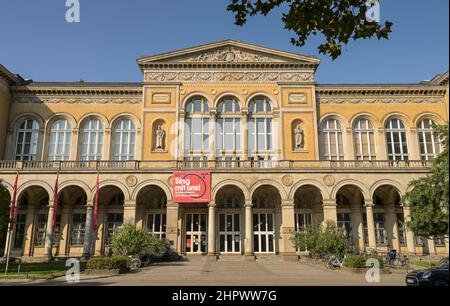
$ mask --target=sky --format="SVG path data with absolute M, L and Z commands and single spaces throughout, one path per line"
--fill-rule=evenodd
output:
M 394 22 L 390 40 L 358 40 L 347 45 L 338 59 L 334 60 L 318 53 L 317 47 L 321 42 L 319 37 L 314 37 L 303 47 L 294 47 L 290 42 L 293 33 L 285 30 L 281 21 L 282 9 L 265 16 L 251 17 L 243 27 L 234 25 L 234 15 L 226 10 L 229 0 L 80 0 L 80 23 L 66 23 L 66 0 L 0 0 L 0 63 L 14 73 L 35 81 L 77 81 L 81 80 L 93 82 L 142 82 L 142 75 L 135 60 L 141 56 L 155 54 L 213 42 L 225 39 L 234 39 L 263 46 L 306 55 L 313 55 L 322 60 L 316 74 L 316 81 L 323 84 L 368 83 L 413 83 L 430 79 L 437 74 L 448 70 L 449 60 L 449 0 L 381 0 L 381 22 L 388 20 Z

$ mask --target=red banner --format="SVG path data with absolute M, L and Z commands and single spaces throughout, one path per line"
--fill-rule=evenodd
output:
M 178 171 L 173 173 L 173 188 L 174 202 L 179 203 L 205 203 L 210 202 L 211 192 L 210 188 L 211 186 L 211 173 L 208 171 Z

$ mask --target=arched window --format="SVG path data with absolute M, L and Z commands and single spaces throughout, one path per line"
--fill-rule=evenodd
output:
M 249 157 L 261 159 L 270 159 L 270 155 L 273 149 L 272 130 L 272 117 L 273 119 L 272 109 L 270 104 L 266 97 L 262 96 L 258 96 L 250 101 L 248 110 L 249 114 L 248 125 L 248 153 Z
M 53 161 L 57 160 L 62 161 L 70 159 L 71 135 L 72 132 L 70 123 L 65 119 L 59 119 L 53 123 L 51 127 L 49 144 L 48 159 L 49 161 Z
M 209 152 L 209 107 L 207 102 L 202 96 L 197 96 L 192 98 L 187 102 L 185 110 L 184 143 L 184 156 L 187 157 L 192 154 L 196 158 L 202 158 L 206 157 L 204 154 Z
M 241 149 L 241 141 L 240 108 L 239 103 L 234 97 L 225 97 L 217 104 L 217 115 L 216 138 L 216 156 L 221 156 L 221 152 L 228 153 L 239 152 Z
M 36 120 L 29 119 L 25 119 L 19 126 L 17 137 L 15 153 L 15 160 L 21 160 L 25 161 L 32 160 L 36 160 L 37 154 L 37 150 L 39 134 L 39 125 Z
M 354 138 L 355 156 L 356 160 L 372 160 L 376 159 L 375 149 L 374 134 L 374 128 L 370 120 L 361 118 L 357 120 L 354 124 L 353 129 Z
M 82 150 L 82 160 L 102 160 L 103 140 L 103 136 L 104 132 L 103 130 L 103 126 L 100 120 L 96 118 L 90 118 L 84 123 L 83 127 Z
M 399 119 L 394 118 L 388 121 L 385 126 L 388 156 L 388 160 L 408 160 L 408 150 L 406 134 L 406 129 L 404 123 Z
M 133 160 L 135 156 L 135 136 L 136 132 L 135 130 L 135 126 L 131 119 L 120 119 L 114 126 L 114 160 Z
M 433 160 L 441 151 L 441 149 L 438 135 L 434 129 L 434 123 L 432 119 L 422 119 L 418 124 L 417 128 L 417 132 L 419 139 L 420 151 L 422 160 Z
M 343 150 L 343 145 L 342 128 L 340 123 L 337 119 L 331 118 L 324 121 L 322 125 L 321 133 L 322 139 L 322 150 L 323 158 L 327 160 L 340 160 L 344 159 Z

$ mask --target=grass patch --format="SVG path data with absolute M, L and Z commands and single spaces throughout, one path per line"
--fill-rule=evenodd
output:
M 425 260 L 412 260 L 411 262 L 410 260 L 410 265 L 419 268 L 421 268 L 425 269 L 434 267 L 440 262 L 435 260 L 431 261 Z
M 5 276 L 5 272 L 6 264 L 0 264 L 0 279 L 50 279 L 62 276 L 64 276 L 68 268 L 65 265 L 65 260 L 60 262 L 40 263 L 22 263 L 19 271 L 19 264 L 11 262 L 8 268 L 8 274 Z M 80 272 L 84 270 L 85 264 L 80 261 Z

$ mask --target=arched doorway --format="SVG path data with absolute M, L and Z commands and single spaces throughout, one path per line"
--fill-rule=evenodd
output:
M 87 196 L 85 191 L 81 187 L 74 185 L 70 185 L 62 188 L 59 192 L 58 199 L 57 216 L 57 222 L 55 231 L 55 235 L 59 244 L 59 254 L 62 256 L 80 256 L 83 252 L 84 243 L 86 232 L 86 214 Z
M 167 217 L 166 213 L 167 203 L 167 197 L 163 189 L 158 186 L 153 185 L 149 185 L 142 188 L 137 195 L 136 205 L 137 225 L 147 229 L 150 234 L 154 235 L 160 239 L 166 239 L 166 223 Z
M 401 198 L 399 192 L 394 186 L 388 185 L 383 185 L 376 188 L 373 194 L 374 210 L 375 234 L 378 247 L 387 247 L 395 249 L 400 252 L 403 247 L 407 251 L 406 240 L 406 231 L 404 221 L 403 207 L 401 205 Z
M 365 248 L 364 242 L 368 243 L 368 237 L 366 215 L 364 211 L 364 197 L 360 188 L 354 185 L 345 185 L 340 188 L 336 194 L 337 214 L 337 226 L 342 232 L 347 239 L 350 245 L 355 251 L 359 251 Z
M 29 186 L 18 195 L 15 229 L 12 242 L 12 256 L 35 256 L 44 255 L 45 249 L 46 230 L 48 221 L 48 215 L 49 195 L 46 189 L 40 186 Z
M 117 229 L 123 225 L 124 221 L 124 195 L 121 189 L 116 186 L 110 185 L 106 185 L 99 188 L 97 223 L 97 231 L 95 234 L 95 254 L 102 255 L 109 254 L 112 252 L 111 248 L 111 244 Z
M 0 256 L 4 256 L 5 251 L 6 249 L 8 228 L 10 220 L 9 221 L 10 208 L 10 204 L 11 198 L 10 194 L 7 189 L 2 186 L 0 186 Z
M 277 254 L 279 249 L 278 240 L 276 237 L 280 235 L 281 215 L 281 198 L 279 192 L 276 187 L 269 185 L 264 185 L 257 188 L 252 195 L 253 231 L 253 249 L 256 254 Z
M 323 198 L 319 188 L 315 186 L 311 185 L 304 185 L 299 187 L 296 191 L 294 195 L 294 199 L 295 229 L 296 232 L 302 232 L 316 225 L 320 225 L 323 221 L 324 218 L 322 206 L 323 202 Z M 301 248 L 296 251 L 300 252 L 307 251 L 307 248 Z
M 243 222 L 245 197 L 243 191 L 236 186 L 228 185 L 221 188 L 218 192 L 215 200 L 218 210 L 218 231 L 217 235 L 218 239 L 217 249 L 220 254 L 241 254 L 243 249 L 243 240 L 242 229 L 245 227 Z

